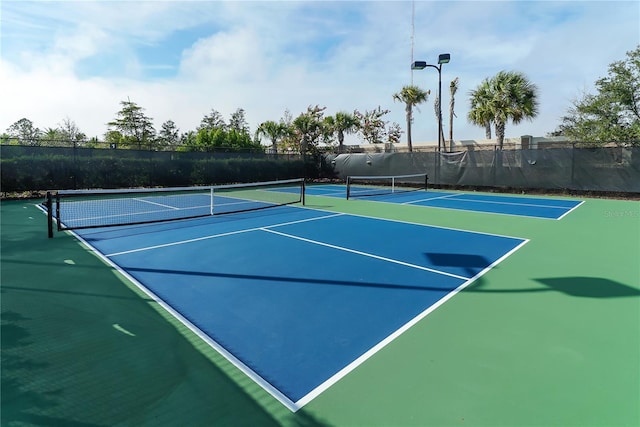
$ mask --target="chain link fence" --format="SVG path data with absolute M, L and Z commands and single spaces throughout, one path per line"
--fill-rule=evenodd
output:
M 567 147 L 528 149 L 510 149 L 468 150 L 456 152 L 398 152 L 326 154 L 326 162 L 331 164 L 337 177 L 345 180 L 347 176 L 362 175 L 397 175 L 426 172 L 431 185 L 442 186 L 534 190 L 563 190 L 587 192 L 640 193 L 640 147 L 613 147 L 587 148 L 574 145 Z
M 331 153 L 304 157 L 298 154 L 271 154 L 260 151 L 239 152 L 226 149 L 209 152 L 183 151 L 166 151 L 13 145 L 0 145 L 0 190 L 3 194 L 54 189 L 160 187 L 206 185 L 241 182 L 255 182 L 305 177 L 309 180 L 322 179 L 344 179 L 351 175 L 401 175 L 428 172 L 430 185 L 442 186 L 529 190 L 549 190 L 620 193 L 640 193 L 640 147 L 613 147 L 591 148 L 575 145 L 532 149 L 499 148 L 476 150 L 472 149 L 456 152 L 419 151 L 409 152 L 367 152 Z
M 315 159 L 304 159 L 301 155 L 285 154 L 269 154 L 257 151 L 235 152 L 224 150 L 211 152 L 165 151 L 33 146 L 17 145 L 1 145 L 0 149 L 1 165 L 0 191 L 5 195 L 17 192 L 34 192 L 53 189 L 164 187 L 256 182 L 305 177 L 312 179 L 319 178 L 319 168 Z

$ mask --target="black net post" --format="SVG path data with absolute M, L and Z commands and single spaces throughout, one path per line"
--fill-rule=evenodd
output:
M 58 191 L 56 194 L 56 204 L 55 202 L 56 210 L 56 216 L 57 227 L 58 231 L 62 231 L 62 225 L 60 219 L 60 195 Z
M 48 225 L 48 238 L 53 238 L 53 210 L 52 195 L 50 191 L 47 191 L 46 196 L 47 219 Z

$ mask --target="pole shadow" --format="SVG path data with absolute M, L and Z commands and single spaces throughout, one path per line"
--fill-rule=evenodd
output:
M 602 298 L 636 297 L 640 296 L 640 290 L 616 281 L 604 278 L 575 276 L 573 277 L 539 278 L 534 280 L 546 286 L 551 290 L 561 292 L 573 296 L 579 297 Z
M 451 267 L 463 269 L 467 277 L 473 277 L 492 263 L 492 261 L 481 255 L 469 254 L 445 253 L 424 253 L 425 257 L 427 258 L 431 265 L 439 267 Z

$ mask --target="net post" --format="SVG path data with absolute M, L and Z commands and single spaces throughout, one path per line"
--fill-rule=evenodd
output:
M 428 188 L 428 174 L 425 173 L 425 186 L 424 188 L 426 192 Z
M 306 204 L 306 200 L 305 196 L 306 192 L 306 186 L 305 181 L 306 180 L 302 179 L 301 184 L 301 202 L 304 207 Z
M 346 199 L 349 200 L 350 196 L 350 181 L 349 176 L 347 176 L 346 181 Z
M 52 238 L 54 237 L 53 232 L 53 210 L 52 195 L 50 191 L 47 191 L 46 196 L 47 219 L 48 229 L 48 238 Z
M 213 185 L 210 189 L 210 215 L 214 215 L 214 188 Z
M 57 227 L 58 231 L 62 231 L 62 223 L 60 219 L 60 194 L 56 192 L 56 200 L 55 205 L 56 213 L 55 215 L 57 223 Z

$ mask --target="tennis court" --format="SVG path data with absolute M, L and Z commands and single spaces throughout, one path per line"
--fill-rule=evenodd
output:
M 304 205 L 296 187 L 251 191 L 250 202 L 278 203 L 272 210 L 256 206 L 230 214 L 223 207 L 241 203 L 229 191 L 215 199 L 211 192 L 185 204 L 175 191 L 154 200 L 150 194 L 133 194 L 125 206 L 72 197 L 60 215 L 76 230 L 46 238 L 46 216 L 30 202 L 2 202 L 3 274 L 3 421 L 39 424 L 138 425 L 631 425 L 639 418 L 639 351 L 640 273 L 636 262 L 640 254 L 640 204 L 635 201 L 478 195 L 477 203 L 532 206 L 549 214 L 491 214 L 487 210 L 448 208 L 416 202 L 436 192 L 413 192 L 363 200 L 318 196 L 338 187 L 308 186 Z M 117 217 L 132 225 L 98 227 L 96 222 Z M 191 219 L 179 220 L 158 211 L 176 212 Z M 140 209 L 153 219 L 140 219 Z
M 524 243 L 522 239 L 466 232 L 307 209 L 279 207 L 277 212 L 268 215 L 244 214 L 238 218 L 208 221 L 171 228 L 154 226 L 125 227 L 114 231 L 79 232 L 79 236 L 171 309 L 180 319 L 204 334 L 208 342 L 290 408 L 296 410 L 331 383 L 336 381 L 382 345 L 430 311 L 445 297 L 469 284 L 482 273 Z
M 384 188 L 374 190 L 369 186 L 354 186 L 351 197 L 378 202 L 395 203 L 434 208 L 461 210 L 547 219 L 561 219 L 579 206 L 583 201 L 528 197 L 522 197 L 511 195 L 476 194 L 464 192 L 428 191 L 417 188 L 413 191 L 390 193 Z M 345 185 L 327 184 L 314 186 L 308 188 L 308 194 L 331 197 L 346 198 L 347 190 Z

